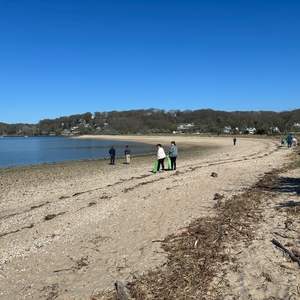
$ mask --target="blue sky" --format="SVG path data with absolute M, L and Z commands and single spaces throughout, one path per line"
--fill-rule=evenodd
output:
M 13 0 L 0 0 L 0 123 L 37 123 L 43 119 L 51 119 L 74 114 L 154 108 L 167 110 L 186 110 L 207 109 L 230 111 L 280 111 L 298 109 L 300 100 L 300 0 L 238 1 L 190 0 L 174 1 L 112 0 L 46 0 L 41 1 Z

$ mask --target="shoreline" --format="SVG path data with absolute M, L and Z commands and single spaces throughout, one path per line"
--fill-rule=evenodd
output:
M 153 152 L 148 152 L 136 154 L 134 153 L 131 155 L 134 157 L 142 156 L 146 156 L 150 155 L 155 156 L 157 151 L 156 148 L 156 140 L 160 141 L 161 136 L 125 136 L 122 135 L 116 136 L 83 135 L 85 136 L 75 136 L 70 138 L 81 139 L 86 139 L 109 140 L 113 140 L 115 139 L 111 137 L 116 137 L 115 140 L 122 141 L 125 143 L 126 141 L 131 142 L 138 142 L 149 146 L 153 146 Z M 54 162 L 35 164 L 22 165 L 1 167 L 0 170 L 11 169 L 16 168 L 39 167 L 50 165 L 56 165 L 72 163 L 95 161 L 102 160 L 106 160 L 108 156 L 106 157 L 85 159 L 73 160 Z M 189 140 L 189 144 L 181 146 L 181 151 L 184 151 L 194 146 L 198 146 L 199 141 L 195 140 Z M 213 145 L 206 146 L 201 146 L 204 152 L 208 148 L 213 147 Z M 122 158 L 124 155 L 117 155 L 116 158 Z M 169 144 L 165 148 L 167 154 Z M 183 139 L 179 139 L 180 141 Z
M 275 141 L 260 139 L 238 139 L 237 145 L 233 146 L 232 140 L 227 138 L 174 138 L 179 147 L 178 170 L 153 174 L 151 170 L 155 159 L 152 155 L 133 156 L 130 165 L 124 164 L 125 158 L 117 158 L 116 166 L 109 166 L 108 160 L 82 161 L 0 170 L 1 193 L 0 202 L 0 236 L 3 247 L 0 259 L 2 279 L 0 286 L 0 297 L 11 299 L 45 298 L 53 291 L 60 299 L 79 299 L 86 298 L 102 290 L 114 290 L 114 281 L 119 280 L 123 282 L 131 281 L 133 274 L 142 274 L 167 261 L 167 256 L 158 243 L 152 240 L 163 240 L 167 235 L 180 232 L 195 219 L 215 214 L 213 197 L 216 193 L 223 194 L 226 198 L 243 192 L 245 188 L 252 186 L 264 174 L 282 166 L 286 163 L 291 152 L 287 149 L 280 149 Z M 142 137 L 139 141 L 158 142 L 156 137 Z M 211 148 L 203 152 L 200 148 L 203 143 Z M 211 176 L 212 171 L 219 175 L 215 178 Z M 170 140 L 167 136 L 162 140 Z

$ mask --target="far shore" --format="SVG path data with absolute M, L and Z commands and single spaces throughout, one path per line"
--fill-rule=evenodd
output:
M 113 140 L 126 141 L 139 142 L 151 145 L 155 148 L 156 143 L 161 143 L 163 147 L 169 147 L 171 141 L 175 141 L 179 145 L 181 149 L 188 148 L 195 145 L 200 146 L 204 145 L 213 146 L 218 145 L 215 141 L 220 139 L 228 141 L 229 144 L 233 144 L 233 138 L 236 137 L 238 142 L 240 140 L 255 138 L 253 139 L 260 139 L 263 137 L 255 136 L 255 137 L 247 135 L 247 136 L 241 135 L 243 136 L 231 136 L 233 135 L 223 136 L 212 135 L 210 136 L 206 135 L 186 134 L 172 134 L 168 135 L 85 135 L 75 136 L 72 138 L 85 139 Z M 275 138 L 271 137 L 270 139 L 272 140 Z M 281 141 L 278 139 L 278 143 Z

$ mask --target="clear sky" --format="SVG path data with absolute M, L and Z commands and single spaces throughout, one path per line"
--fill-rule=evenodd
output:
M 159 0 L 22 0 L 0 0 L 0 123 L 36 123 L 45 118 L 53 119 L 74 114 L 154 108 L 167 110 L 186 110 L 207 109 L 230 111 L 282 111 L 300 108 L 300 0 L 294 0 Z

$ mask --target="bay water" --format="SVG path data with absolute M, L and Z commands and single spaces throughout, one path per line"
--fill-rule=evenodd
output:
M 112 139 L 110 140 L 84 139 L 79 139 L 68 137 L 57 137 L 52 136 L 50 137 L 0 137 L 0 168 L 38 164 L 84 160 L 90 159 L 109 158 L 108 152 L 112 145 L 116 150 L 116 156 L 123 156 L 125 147 L 127 144 L 131 150 L 132 155 L 142 154 L 152 152 L 156 153 L 156 149 L 155 145 L 151 146 L 142 143 L 121 141 Z

